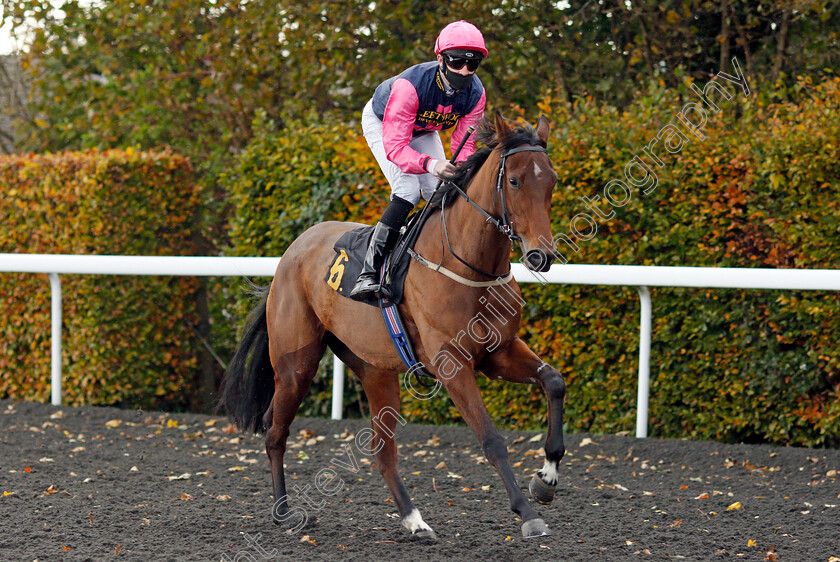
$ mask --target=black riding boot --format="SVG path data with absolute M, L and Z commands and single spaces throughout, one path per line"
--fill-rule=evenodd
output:
M 380 221 L 376 225 L 366 253 L 362 270 L 349 297 L 355 300 L 360 301 L 382 290 L 379 278 L 380 270 L 385 258 L 391 250 L 398 237 L 398 230 L 391 227 Z

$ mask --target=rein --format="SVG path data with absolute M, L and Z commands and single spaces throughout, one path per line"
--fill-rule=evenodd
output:
M 467 195 L 466 191 L 456 184 L 453 185 L 458 194 L 483 215 L 497 230 L 508 238 L 511 244 L 515 241 L 521 242 L 521 238 L 515 232 L 508 216 L 503 182 L 506 158 L 511 155 L 522 152 L 538 152 L 547 153 L 546 148 L 537 146 L 524 146 L 505 151 L 500 158 L 499 167 L 494 195 L 494 207 L 497 194 L 501 198 L 502 212 L 501 220 L 494 217 L 476 203 Z M 448 250 L 456 259 L 476 273 L 493 278 L 506 278 L 512 274 L 510 270 L 504 275 L 488 273 L 470 264 L 455 253 L 451 245 L 444 215 L 446 204 L 445 198 L 441 206 L 441 217 L 442 229 Z M 460 283 L 465 284 L 460 279 L 454 279 Z M 443 269 L 438 264 L 437 269 Z M 421 257 L 417 254 L 416 258 Z

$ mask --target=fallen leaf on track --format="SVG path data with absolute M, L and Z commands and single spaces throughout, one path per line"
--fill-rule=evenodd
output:
M 231 423 L 229 423 L 222 428 L 222 432 L 228 434 L 232 434 L 237 433 L 237 429 L 235 425 Z
M 593 444 L 595 444 L 595 442 L 590 438 L 583 438 L 579 445 L 581 447 Z
M 543 434 L 541 433 L 537 435 L 536 435 L 529 439 L 528 438 L 528 442 L 532 442 L 531 443 L 540 441 L 543 437 Z
M 191 479 L 191 474 L 189 473 L 184 473 L 179 476 L 170 476 L 166 478 L 170 481 L 181 480 Z
M 736 510 L 738 510 L 742 508 L 742 506 L 741 502 L 736 502 L 726 507 L 727 511 Z
M 119 427 L 122 423 L 122 420 L 116 419 L 112 419 L 114 420 L 110 420 L 105 423 L 105 426 L 109 428 L 115 428 Z

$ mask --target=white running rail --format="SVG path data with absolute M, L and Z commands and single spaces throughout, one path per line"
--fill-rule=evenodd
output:
M 648 286 L 673 287 L 840 291 L 840 270 L 757 269 L 693 267 L 580 265 L 553 265 L 548 272 L 541 274 L 530 273 L 522 264 L 512 264 L 515 278 L 520 283 L 536 282 L 540 283 L 633 286 L 637 288 L 641 301 L 640 348 L 637 404 L 636 437 L 647 438 L 649 393 L 649 377 L 652 307 Z M 280 258 L 230 257 L 191 257 L 58 255 L 48 254 L 0 254 L 0 272 L 48 273 L 52 294 L 51 402 L 55 405 L 61 405 L 61 288 L 59 275 L 73 274 L 126 275 L 241 276 L 272 277 Z M 333 372 L 332 419 L 341 419 L 344 382 L 344 367 L 336 357 Z

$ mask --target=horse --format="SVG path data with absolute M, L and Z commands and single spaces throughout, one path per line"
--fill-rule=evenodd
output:
M 506 444 L 484 406 L 476 378 L 476 370 L 493 379 L 541 386 L 548 401 L 548 432 L 544 443 L 545 464 L 530 481 L 529 490 L 536 501 L 548 505 L 554 498 L 560 461 L 564 454 L 563 417 L 565 382 L 561 372 L 542 361 L 518 336 L 523 300 L 509 267 L 514 240 L 521 245 L 527 269 L 547 272 L 555 255 L 551 244 L 550 203 L 557 176 L 546 151 L 550 125 L 543 115 L 536 125 L 510 122 L 498 113 L 483 120 L 476 139 L 483 144 L 459 169 L 453 182 L 466 188 L 430 215 L 414 245 L 416 260 L 409 266 L 399 310 L 420 362 L 448 392 L 459 412 L 477 437 L 486 458 L 500 476 L 509 497 L 511 508 L 522 520 L 521 531 L 524 538 L 548 535 L 551 531 L 519 487 L 509 461 Z M 400 406 L 400 376 L 405 369 L 377 308 L 342 296 L 325 283 L 325 273 L 335 258 L 334 243 L 343 234 L 363 224 L 325 221 L 309 228 L 288 247 L 269 286 L 247 320 L 243 335 L 221 383 L 219 403 L 240 430 L 265 434 L 266 453 L 270 461 L 274 495 L 273 516 L 275 523 L 287 522 L 291 516 L 283 464 L 291 424 L 311 384 L 327 346 L 358 376 L 370 404 L 371 428 L 356 433 L 356 445 L 374 456 L 377 468 L 388 485 L 403 524 L 412 536 L 436 540 L 436 535 L 415 506 L 398 472 L 395 432 Z

